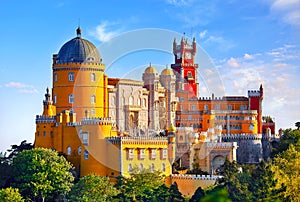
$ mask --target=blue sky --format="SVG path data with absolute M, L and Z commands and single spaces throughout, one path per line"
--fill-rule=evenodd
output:
M 102 1 L 59 0 L 45 1 L 31 0 L 25 1 L 1 1 L 0 14 L 1 35 L 0 40 L 0 103 L 1 109 L 0 132 L 0 151 L 4 151 L 9 148 L 11 144 L 18 144 L 23 140 L 34 141 L 35 123 L 35 115 L 42 113 L 42 103 L 46 86 L 51 87 L 51 66 L 52 54 L 57 53 L 62 45 L 75 36 L 75 30 L 79 23 L 83 31 L 83 37 L 91 41 L 98 47 L 103 57 L 103 62 L 107 64 L 105 58 L 114 52 L 113 48 L 102 53 L 103 47 L 116 37 L 122 36 L 135 30 L 143 30 L 149 28 L 157 28 L 174 34 L 170 40 L 185 33 L 187 37 L 195 37 L 198 44 L 211 59 L 214 65 L 214 72 L 198 59 L 202 75 L 208 75 L 208 79 L 201 81 L 200 96 L 206 96 L 212 93 L 213 77 L 218 77 L 222 84 L 222 88 L 227 95 L 247 95 L 247 89 L 258 89 L 259 85 L 263 84 L 265 92 L 264 106 L 263 113 L 275 118 L 277 129 L 282 128 L 294 127 L 294 123 L 300 120 L 300 14 L 300 0 L 256 0 L 250 1 L 228 0 L 216 0 L 208 1 L 186 0 Z M 172 49 L 172 44 L 168 42 L 170 51 L 152 50 L 140 50 L 122 55 L 113 63 L 108 65 L 107 74 L 111 77 L 130 77 L 135 70 L 142 70 L 151 62 L 158 67 L 162 67 L 173 62 Z M 123 45 L 132 42 L 123 41 Z

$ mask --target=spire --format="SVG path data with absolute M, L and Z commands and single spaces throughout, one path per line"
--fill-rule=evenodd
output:
M 76 28 L 77 37 L 81 38 L 81 34 L 82 32 L 80 26 L 78 26 L 77 30 Z

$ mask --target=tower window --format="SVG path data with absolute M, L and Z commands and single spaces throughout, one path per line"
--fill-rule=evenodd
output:
M 232 105 L 228 105 L 228 110 L 232 110 Z
M 156 149 L 151 149 L 151 159 L 154 160 L 156 159 Z
M 215 110 L 220 110 L 220 105 L 216 105 L 215 108 Z
M 91 73 L 91 82 L 95 82 L 96 81 L 96 77 L 95 73 Z
M 204 110 L 208 110 L 208 105 L 204 105 Z
M 43 136 L 46 137 L 46 131 L 43 131 Z
M 96 102 L 96 96 L 94 95 L 92 95 L 91 98 L 90 102 L 91 100 L 91 104 L 95 104 Z
M 129 105 L 133 105 L 133 97 L 131 95 L 129 98 Z
M 71 147 L 69 145 L 67 148 L 67 154 L 68 156 L 71 155 Z
M 69 94 L 68 99 L 69 99 L 69 103 L 72 104 L 74 103 L 74 95 L 73 94 Z
M 54 105 L 55 104 L 57 103 L 57 95 L 54 95 L 53 98 Z
M 196 109 L 196 105 L 192 105 L 192 110 L 195 111 Z
M 163 149 L 161 150 L 162 152 L 162 157 L 160 158 L 165 159 L 167 158 L 167 149 Z
M 78 155 L 81 155 L 82 149 L 82 147 L 80 146 L 78 146 Z
M 53 81 L 56 82 L 57 82 L 58 78 L 58 77 L 57 73 L 54 73 L 53 77 Z
M 82 144 L 87 145 L 89 144 L 89 136 L 88 132 L 83 132 L 82 135 Z
M 84 150 L 84 159 L 87 160 L 88 158 L 88 150 Z
M 69 72 L 68 77 L 69 81 L 74 81 L 74 72 Z
M 165 172 L 166 171 L 165 164 L 166 163 L 162 163 L 162 172 Z

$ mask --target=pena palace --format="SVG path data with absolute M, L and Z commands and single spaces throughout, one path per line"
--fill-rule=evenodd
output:
M 118 176 L 128 177 L 134 168 L 154 170 L 159 170 L 165 175 L 167 184 L 177 182 L 180 191 L 186 195 L 193 194 L 198 186 L 206 187 L 212 185 L 218 177 L 217 173 L 218 169 L 224 162 L 226 158 L 241 163 L 257 163 L 269 157 L 271 148 L 271 141 L 275 134 L 275 124 L 271 118 L 263 116 L 262 104 L 264 96 L 264 90 L 262 84 L 256 90 L 248 90 L 248 96 L 240 96 L 206 97 L 199 97 L 198 73 L 200 66 L 194 62 L 197 49 L 196 40 L 189 41 L 186 37 L 174 40 L 170 47 L 174 54 L 174 63 L 159 72 L 150 64 L 144 71 L 141 81 L 121 78 L 109 78 L 105 73 L 105 58 L 101 58 L 100 54 L 94 44 L 82 37 L 82 32 L 79 27 L 76 31 L 77 36 L 64 44 L 52 59 L 52 88 L 46 90 L 42 114 L 36 116 L 36 129 L 34 146 L 53 149 L 64 154 L 74 167 L 74 173 L 79 177 L 94 173 L 101 176 L 107 176 L 113 179 Z M 211 175 L 194 176 L 181 173 L 177 168 L 193 169 L 196 164 Z

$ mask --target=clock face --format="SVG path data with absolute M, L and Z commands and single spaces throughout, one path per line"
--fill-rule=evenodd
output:
M 191 59 L 192 57 L 191 53 L 190 52 L 186 52 L 185 55 L 186 60 L 187 59 Z

